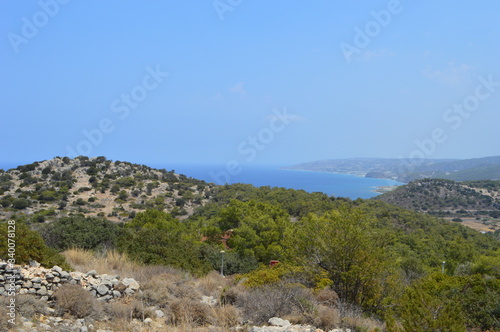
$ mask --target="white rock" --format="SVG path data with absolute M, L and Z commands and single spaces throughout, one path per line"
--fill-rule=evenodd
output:
M 273 326 L 286 327 L 291 325 L 291 324 L 288 320 L 284 320 L 280 318 L 276 317 L 275 317 L 268 319 L 268 323 Z
M 52 271 L 54 271 L 58 273 L 61 273 L 62 272 L 62 268 L 58 267 L 60 266 L 55 265 L 52 269 Z
M 202 296 L 202 298 L 201 302 L 212 306 L 217 304 L 217 300 L 212 297 L 214 296 Z
M 122 283 L 122 284 L 133 290 L 137 290 L 140 288 L 139 284 L 135 279 L 131 278 L 125 278 L 121 281 Z
M 97 274 L 98 273 L 94 270 L 91 270 L 86 273 L 87 276 L 91 276 L 95 277 Z
M 39 295 L 43 295 L 41 296 L 47 295 L 47 288 L 45 286 L 41 286 L 37 291 L 36 293 Z

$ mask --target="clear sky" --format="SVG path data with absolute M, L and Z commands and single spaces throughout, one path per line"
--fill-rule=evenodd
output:
M 500 36 L 500 1 L 404 0 L 363 1 L 341 0 L 293 1 L 287 0 L 153 0 L 149 1 L 45 0 L 5 0 L 0 2 L 0 162 L 26 162 L 80 154 L 141 163 L 216 163 L 291 164 L 313 160 L 357 157 L 464 158 L 500 155 Z

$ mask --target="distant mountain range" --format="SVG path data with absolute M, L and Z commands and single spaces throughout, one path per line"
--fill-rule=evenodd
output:
M 288 167 L 284 169 L 301 170 L 346 174 L 375 178 L 391 179 L 406 183 L 416 179 L 431 178 L 437 178 L 448 179 L 457 181 L 480 180 L 495 180 L 500 179 L 500 156 L 478 158 L 458 160 L 459 159 L 426 159 L 411 163 L 405 159 L 391 158 L 358 158 L 314 161 L 295 165 Z

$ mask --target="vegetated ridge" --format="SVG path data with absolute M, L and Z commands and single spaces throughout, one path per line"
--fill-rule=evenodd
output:
M 413 180 L 427 178 L 437 178 L 448 179 L 457 181 L 478 180 L 496 180 L 500 179 L 500 156 L 489 157 L 459 160 L 449 159 L 423 159 L 411 163 L 404 159 L 392 158 L 359 158 L 315 161 L 303 163 L 288 167 L 286 169 L 302 170 L 346 174 L 376 178 L 391 179 L 403 182 L 409 182 Z
M 23 165 L 0 173 L 0 206 L 0 215 L 8 218 L 17 211 L 22 211 L 30 215 L 36 215 L 39 221 L 79 213 L 89 216 L 104 217 L 113 221 L 121 221 L 130 219 L 136 211 L 152 208 L 166 209 L 175 216 L 185 218 L 193 213 L 194 208 L 207 202 L 215 185 L 170 171 L 155 169 L 147 166 L 118 161 L 113 162 L 103 157 L 92 158 L 82 157 L 71 159 L 64 157 Z
M 500 181 L 485 180 L 458 182 L 442 179 L 424 179 L 413 181 L 403 186 L 398 187 L 392 191 L 385 193 L 374 198 L 392 204 L 423 213 L 427 213 L 444 218 L 451 221 L 462 222 L 468 226 L 484 232 L 495 231 L 500 228 Z

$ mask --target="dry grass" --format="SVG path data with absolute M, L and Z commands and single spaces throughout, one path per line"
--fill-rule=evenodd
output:
M 85 272 L 93 270 L 100 274 L 117 274 L 127 276 L 139 273 L 143 266 L 129 259 L 126 254 L 120 253 L 115 250 L 109 250 L 102 254 L 96 254 L 88 250 L 75 248 L 73 249 L 68 249 L 62 253 L 69 263 L 75 270 Z
M 10 302 L 10 297 L 0 296 L 0 331 L 10 331 L 14 329 L 18 324 L 20 320 L 20 316 L 16 316 L 15 321 L 15 325 L 7 321 L 11 319 L 12 318 L 8 316 L 9 312 L 9 310 L 7 306 Z
M 201 327 L 185 326 L 181 326 L 171 327 L 169 326 L 164 329 L 164 331 L 171 332 L 232 332 L 235 330 L 234 329 L 219 327 L 220 326 L 214 327 Z M 239 330 L 242 332 L 248 331 L 246 330 Z
M 96 329 L 106 330 L 119 331 L 137 331 L 137 329 L 134 330 L 133 326 L 131 326 L 131 322 L 129 319 L 125 318 L 117 318 L 106 322 L 94 322 L 93 325 L 94 325 Z
M 71 249 L 62 253 L 75 270 L 84 271 L 95 270 L 100 274 L 115 274 L 136 279 L 140 283 L 142 292 L 130 298 L 125 298 L 111 304 L 99 304 L 111 320 L 107 322 L 113 330 L 122 331 L 134 330 L 141 331 L 148 331 L 148 327 L 133 327 L 134 319 L 143 320 L 148 317 L 162 324 L 168 324 L 160 330 L 177 332 L 210 331 L 224 332 L 238 325 L 241 321 L 250 319 L 256 324 L 265 323 L 269 317 L 278 316 L 287 318 L 295 323 L 308 323 L 327 330 L 342 327 L 347 327 L 364 332 L 385 331 L 385 325 L 379 321 L 363 316 L 362 309 L 340 303 L 337 295 L 333 290 L 324 289 L 313 295 L 311 291 L 298 285 L 284 284 L 275 284 L 249 289 L 240 285 L 236 287 L 234 279 L 220 276 L 215 270 L 200 279 L 195 279 L 188 273 L 173 268 L 162 266 L 145 266 L 132 261 L 125 255 L 113 250 L 108 251 L 103 254 L 94 254 L 90 251 L 79 249 Z M 94 303 L 95 299 L 85 299 L 89 292 L 80 289 L 84 293 L 81 298 L 77 290 L 72 291 L 67 299 L 58 298 L 60 308 L 66 313 L 76 317 L 84 317 L 92 314 L 89 303 Z M 201 302 L 202 295 L 211 296 L 222 302 L 220 306 L 210 306 Z M 167 316 L 162 319 L 156 319 L 153 307 L 162 309 Z
M 361 332 L 380 332 L 386 330 L 385 324 L 375 319 L 368 317 L 364 315 L 362 309 L 356 306 L 344 303 L 339 303 L 338 307 L 341 317 L 342 327 L 346 327 L 354 329 Z
M 201 294 L 196 290 L 193 279 L 177 274 L 162 273 L 164 274 L 156 275 L 141 284 L 142 294 L 141 299 L 147 306 L 156 306 L 162 308 L 167 307 L 173 300 L 178 299 L 201 300 Z
M 266 285 L 249 289 L 246 291 L 235 294 L 236 298 L 235 305 L 242 308 L 246 320 L 250 320 L 256 324 L 263 324 L 267 323 L 268 319 L 272 317 L 282 317 L 292 314 L 296 316 L 309 314 L 313 310 L 314 301 L 311 290 L 305 288 L 298 285 L 283 284 L 277 283 L 278 284 Z
M 44 301 L 31 295 L 16 295 L 16 309 L 23 317 L 28 318 L 33 318 L 37 315 L 41 314 L 46 315 L 48 310 L 47 309 L 47 303 Z
M 133 316 L 133 307 L 128 303 L 117 301 L 118 302 L 109 303 L 104 306 L 105 313 L 109 316 L 110 319 L 114 321 L 114 320 L 127 321 L 131 320 Z
M 320 290 L 316 293 L 315 297 L 317 302 L 326 306 L 335 307 L 339 305 L 339 298 L 337 294 L 334 290 L 326 288 L 321 290 Z
M 356 331 L 369 332 L 378 332 L 385 331 L 385 324 L 382 323 L 374 319 L 365 317 L 358 316 L 356 317 L 343 317 L 343 325 L 356 329 Z
M 213 323 L 214 325 L 227 328 L 236 326 L 241 323 L 242 319 L 241 318 L 241 313 L 239 309 L 234 306 L 230 305 L 215 307 L 213 309 L 213 316 L 215 321 Z
M 341 318 L 340 313 L 337 309 L 323 305 L 320 305 L 316 308 L 315 317 L 313 321 L 313 325 L 317 327 L 326 330 L 330 330 L 339 327 L 341 324 Z
M 198 279 L 196 283 L 198 289 L 203 295 L 208 296 L 212 296 L 216 299 L 220 299 L 222 293 L 224 289 L 226 289 L 234 282 L 231 278 L 227 278 L 222 276 L 216 271 L 212 271 L 203 277 Z
M 94 260 L 94 256 L 91 251 L 80 249 L 74 248 L 76 249 L 68 249 L 62 253 L 68 262 L 74 269 L 82 271 L 88 267 L 88 264 Z
M 170 323 L 177 326 L 202 326 L 207 325 L 215 321 L 212 309 L 209 305 L 202 303 L 198 300 L 192 300 L 184 298 L 177 298 L 172 301 L 169 305 L 170 311 Z
M 173 276 L 177 278 L 186 279 L 190 279 L 191 277 L 189 273 L 172 267 L 155 265 L 147 265 L 143 266 L 140 266 L 128 275 L 126 275 L 135 279 L 140 283 L 146 282 L 157 276 L 165 274 Z
M 101 304 L 87 291 L 78 285 L 68 284 L 63 284 L 54 294 L 57 309 L 59 316 L 70 315 L 77 318 L 82 318 L 101 313 Z

